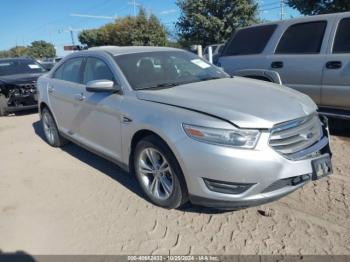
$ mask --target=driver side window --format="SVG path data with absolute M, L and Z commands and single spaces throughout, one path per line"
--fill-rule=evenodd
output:
M 115 79 L 111 71 L 106 63 L 100 59 L 94 58 L 88 58 L 86 64 L 84 72 L 83 83 L 86 85 L 88 82 L 96 80 L 109 80 L 115 82 Z

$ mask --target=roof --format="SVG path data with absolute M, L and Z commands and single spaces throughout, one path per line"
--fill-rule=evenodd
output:
M 329 19 L 327 18 L 335 17 L 350 16 L 350 12 L 343 12 L 339 13 L 335 13 L 318 15 L 307 16 L 303 16 L 301 17 L 288 19 L 276 21 L 266 22 L 268 23 L 257 24 L 250 26 L 247 27 L 252 27 L 266 25 L 274 25 L 272 24 L 278 25 L 284 23 L 293 21 L 298 22 L 309 22 L 316 21 L 324 19 Z
M 147 52 L 166 51 L 177 51 L 181 49 L 179 49 L 167 47 L 141 46 L 125 46 L 121 47 L 117 46 L 99 46 L 101 47 L 97 47 L 89 48 L 87 52 L 92 51 L 104 51 L 109 53 L 115 56 L 118 55 L 133 53 Z M 87 51 L 83 51 L 81 52 L 85 52 Z

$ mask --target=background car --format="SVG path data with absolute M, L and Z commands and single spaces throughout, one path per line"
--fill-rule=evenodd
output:
M 59 62 L 62 58 L 61 57 L 57 57 L 55 58 L 46 58 L 40 61 L 38 61 L 47 71 L 51 70 L 54 66 L 55 64 Z
M 45 73 L 46 69 L 32 58 L 8 58 L 4 59 L 0 59 L 0 116 L 3 116 L 10 112 L 12 112 L 29 109 L 37 108 L 37 92 L 36 85 L 38 77 Z
M 248 27 L 238 31 L 234 34 L 227 44 L 218 63 L 227 72 L 233 75 L 239 72 L 240 76 L 255 77 L 249 73 L 253 69 L 257 69 L 263 72 L 274 70 L 279 73 L 281 80 L 284 84 L 308 95 L 320 106 L 320 111 L 326 115 L 346 118 L 350 119 L 350 12 L 306 17 L 270 23 Z M 269 77 L 262 75 L 257 78 L 262 80 L 271 81 Z

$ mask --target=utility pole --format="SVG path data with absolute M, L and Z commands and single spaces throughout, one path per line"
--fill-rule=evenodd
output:
M 134 18 L 136 15 L 136 0 L 133 0 L 133 6 Z
M 133 6 L 133 14 L 135 18 L 136 16 L 136 7 L 140 5 L 140 4 L 135 1 L 137 0 L 132 0 L 132 2 L 128 2 L 128 4 Z
M 284 0 L 280 0 L 280 20 L 283 20 L 284 18 Z
M 70 27 L 69 29 L 71 37 L 73 47 L 74 46 L 75 46 L 74 36 L 73 29 Z

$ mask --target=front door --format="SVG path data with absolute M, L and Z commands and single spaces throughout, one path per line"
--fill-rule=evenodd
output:
M 339 23 L 334 42 L 332 50 L 332 53 L 328 55 L 326 60 L 324 64 L 325 69 L 324 70 L 322 91 L 321 94 L 322 106 L 331 107 L 335 107 L 347 109 L 350 109 L 350 33 L 350 18 L 343 18 Z
M 321 54 L 321 50 L 327 25 L 327 21 L 315 21 L 317 22 L 299 23 L 291 25 L 284 33 L 275 51 L 275 54 L 269 57 L 270 69 L 276 71 L 280 74 L 283 84 L 308 95 L 318 104 L 321 102 L 322 73 L 325 60 L 325 54 Z

